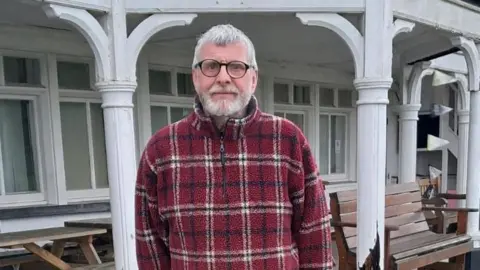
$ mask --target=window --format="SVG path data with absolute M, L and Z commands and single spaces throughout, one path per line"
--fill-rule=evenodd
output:
M 2 184 L 0 188 L 0 195 L 6 195 L 26 193 L 35 193 L 40 192 L 39 178 L 38 176 L 36 155 L 37 151 L 35 140 L 34 109 L 32 100 L 21 99 L 17 100 L 9 99 L 0 99 L 0 146 L 1 150 L 0 155 L 0 179 Z
M 276 114 L 274 115 L 285 118 L 291 121 L 296 125 L 303 131 L 306 131 L 304 130 L 305 124 L 305 115 L 304 113 L 286 112 L 282 112 L 278 111 L 274 113 Z
M 42 72 L 42 59 L 35 57 L 25 56 L 20 54 L 0 52 L 0 204 L 18 204 L 39 202 L 46 201 L 43 186 L 44 158 L 40 143 L 42 137 L 39 127 L 43 122 L 40 108 L 44 103 L 47 92 L 43 86 L 45 77 Z
M 153 134 L 163 127 L 181 120 L 193 111 L 193 98 L 196 92 L 193 84 L 192 75 L 186 70 L 178 68 L 168 68 L 155 65 L 151 65 L 149 73 L 150 110 L 150 125 L 152 134 Z
M 40 87 L 41 85 L 40 63 L 39 59 L 31 58 L 8 56 L 3 56 L 3 64 L 5 85 L 10 86 L 31 86 Z
M 347 117 L 346 115 L 329 113 L 320 113 L 319 122 L 319 159 L 320 175 L 345 174 L 346 172 L 346 161 Z
M 60 108 L 65 174 L 67 190 L 82 190 L 104 188 L 108 188 L 105 138 L 103 116 L 103 112 L 100 103 L 90 102 L 77 102 L 61 101 Z
M 109 184 L 107 169 L 106 147 L 103 112 L 101 105 L 102 100 L 100 94 L 92 89 L 93 82 L 92 77 L 94 69 L 92 61 L 85 61 L 66 59 L 57 59 L 57 74 L 60 102 L 60 117 L 64 166 L 66 189 L 70 200 L 74 200 L 98 197 L 107 197 Z
M 300 82 L 276 81 L 274 84 L 274 114 L 290 120 L 302 129 L 308 140 L 317 159 L 317 163 L 319 167 L 322 177 L 331 181 L 338 180 L 351 180 L 351 175 L 349 172 L 350 157 L 349 148 L 351 138 L 349 133 L 350 121 L 350 115 L 354 112 L 353 108 L 354 100 L 353 91 L 349 89 L 328 88 L 315 84 Z
M 189 114 L 193 111 L 193 107 L 174 107 L 166 105 L 151 105 L 151 118 L 152 134 L 161 128 L 169 124 L 174 123 L 180 120 Z

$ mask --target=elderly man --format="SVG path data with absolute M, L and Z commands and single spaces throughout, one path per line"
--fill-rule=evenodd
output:
M 310 146 L 301 130 L 288 120 L 262 112 L 259 108 L 254 93 L 258 80 L 258 68 L 253 44 L 245 34 L 231 25 L 214 26 L 200 38 L 195 49 L 192 70 L 193 81 L 197 93 L 194 112 L 180 121 L 160 129 L 150 139 L 141 157 L 136 186 L 136 237 L 138 265 L 140 270 L 169 269 L 276 269 L 333 269 L 333 264 L 328 211 L 322 183 Z

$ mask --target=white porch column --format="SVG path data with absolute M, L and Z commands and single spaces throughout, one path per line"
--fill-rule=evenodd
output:
M 470 95 L 469 91 L 468 80 L 464 74 L 455 74 L 457 81 L 456 94 L 459 100 L 457 108 L 458 122 L 458 146 L 456 190 L 458 194 L 466 194 L 467 190 L 467 182 L 468 140 L 470 112 L 469 113 L 470 105 Z M 459 207 L 466 207 L 466 200 L 458 200 L 456 205 Z
M 480 208 L 480 186 L 479 188 L 480 171 L 478 167 L 480 163 L 480 93 L 477 86 L 477 91 L 471 91 L 470 100 L 470 116 L 469 129 L 468 142 L 467 179 L 467 190 L 468 188 L 466 204 L 468 208 Z M 478 233 L 479 229 L 479 212 L 474 212 L 468 214 L 467 231 L 470 235 Z
M 398 106 L 397 109 L 400 117 L 399 122 L 400 135 L 399 142 L 400 153 L 399 166 L 399 183 L 416 182 L 417 150 L 417 131 L 418 113 L 421 107 L 421 95 L 423 78 L 433 74 L 433 70 L 430 69 L 431 63 L 429 62 L 418 62 L 410 69 L 406 67 L 404 69 L 404 74 L 402 84 L 402 101 L 403 105 Z
M 193 14 L 155 14 L 142 21 L 131 33 L 127 39 L 125 0 L 111 0 L 111 11 L 102 18 L 103 27 L 87 10 L 52 4 L 45 5 L 45 10 L 48 16 L 62 19 L 72 24 L 84 35 L 92 49 L 95 56 L 96 78 L 96 87 L 102 94 L 102 107 L 104 111 L 104 117 L 111 210 L 113 238 L 115 254 L 115 269 L 120 270 L 133 270 L 138 269 L 136 258 L 134 193 L 137 166 L 136 155 L 133 105 L 133 96 L 136 86 L 136 65 L 140 51 L 149 38 L 163 29 L 170 27 L 189 24 L 197 16 Z
M 136 165 L 135 136 L 133 114 L 133 106 L 132 99 L 136 86 L 136 82 L 121 81 L 97 82 L 96 87 L 102 94 L 103 103 L 106 143 L 108 170 L 110 189 L 110 202 L 112 221 L 112 227 L 115 256 L 116 269 L 137 269 L 135 242 L 135 232 L 134 223 L 135 217 L 134 204 Z
M 469 110 L 461 110 L 457 112 L 458 118 L 458 136 L 459 142 L 458 146 L 457 169 L 457 180 L 456 189 L 457 193 L 462 194 L 467 194 L 467 176 L 468 144 L 469 120 Z M 459 200 L 457 203 L 457 207 L 465 207 L 466 203 L 464 200 Z
M 479 52 L 473 40 L 467 39 L 463 37 L 455 37 L 451 39 L 453 45 L 459 47 L 464 54 L 468 69 L 468 87 L 470 91 L 470 118 L 468 134 L 468 148 L 467 171 L 467 201 L 466 199 L 467 208 L 473 208 L 478 209 L 480 206 L 480 171 L 478 167 L 480 163 L 480 97 L 479 89 L 480 85 L 480 57 Z M 468 214 L 467 231 L 468 234 L 474 236 L 474 240 L 478 243 L 479 221 L 479 212 L 472 212 Z
M 417 164 L 416 160 L 417 154 L 417 136 L 418 113 L 421 107 L 421 104 L 406 104 L 404 105 L 398 106 L 400 135 L 399 140 L 400 155 L 399 182 L 402 183 L 412 182 L 416 181 L 416 170 Z

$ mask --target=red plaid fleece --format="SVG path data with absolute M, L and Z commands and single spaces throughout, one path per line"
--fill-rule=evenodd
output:
M 197 98 L 195 112 L 178 122 L 161 129 L 152 136 L 141 157 L 136 186 L 136 243 L 139 270 L 172 269 L 184 270 L 193 269 L 270 269 L 333 269 L 329 218 L 323 186 L 309 144 L 300 130 L 288 120 L 261 112 L 258 108 L 256 99 L 252 97 L 247 118 L 229 120 L 223 133 L 219 132 L 209 118 L 205 116 Z

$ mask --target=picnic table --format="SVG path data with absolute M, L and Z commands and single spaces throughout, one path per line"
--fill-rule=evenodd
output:
M 0 233 L 0 248 L 14 249 L 17 248 L 24 248 L 42 260 L 59 269 L 64 270 L 74 269 L 73 267 L 61 259 L 64 252 L 65 244 L 69 242 L 74 242 L 78 244 L 89 265 L 98 265 L 102 263 L 95 249 L 92 244 L 93 236 L 106 233 L 107 229 L 95 228 L 67 227 L 56 227 L 50 228 L 6 233 Z M 14 258 L 0 259 L 0 265 L 14 265 L 19 262 Z M 50 251 L 38 245 L 39 242 L 54 241 Z
M 111 218 L 100 218 L 98 219 L 88 219 L 67 221 L 64 223 L 65 227 L 79 228 L 102 229 L 107 230 L 107 233 L 97 238 L 96 245 L 97 251 L 101 253 L 103 261 L 114 261 L 113 239 L 112 230 L 112 222 Z
M 77 227 L 90 228 L 94 228 L 105 229 L 111 231 L 112 229 L 112 223 L 111 218 L 102 218 L 98 219 L 88 219 L 71 221 L 67 221 L 64 223 L 66 227 Z

